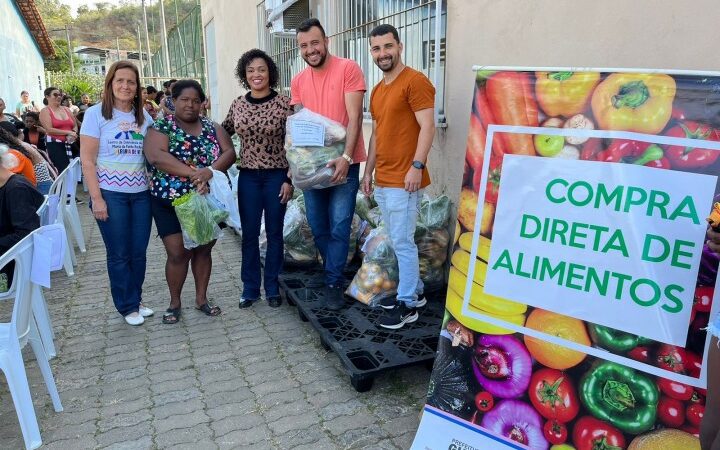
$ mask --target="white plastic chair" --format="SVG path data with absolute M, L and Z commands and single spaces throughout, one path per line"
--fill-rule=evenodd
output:
M 67 232 L 69 219 L 67 217 L 66 211 L 68 190 L 67 185 L 71 180 L 69 180 L 70 166 L 59 174 L 52 184 L 47 197 L 55 196 L 58 199 L 57 214 L 53 223 L 59 223 L 63 225 Z M 76 264 L 76 260 L 73 246 L 70 240 L 70 233 L 66 233 L 67 237 L 67 250 L 65 254 L 64 268 L 68 276 L 74 276 L 74 267 Z M 72 203 L 74 204 L 74 199 Z
M 0 267 L 4 267 L 11 261 L 15 260 L 15 265 L 13 285 L 15 285 L 15 299 L 10 323 L 0 323 L 0 369 L 4 372 L 17 413 L 26 448 L 31 449 L 39 447 L 42 443 L 28 382 L 21 350 L 29 342 L 44 379 L 55 410 L 60 413 L 63 409 L 52 372 L 35 322 L 32 318 L 32 298 L 33 284 L 30 280 L 33 252 L 33 232 L 0 257 Z
M 64 212 L 67 218 L 67 222 L 69 230 L 72 234 L 76 244 L 81 253 L 85 253 L 86 249 L 85 240 L 76 200 L 76 194 L 78 182 L 81 178 L 81 168 L 79 158 L 74 158 L 70 163 L 67 169 L 68 173 L 66 180 L 64 184 L 66 196 L 67 201 Z

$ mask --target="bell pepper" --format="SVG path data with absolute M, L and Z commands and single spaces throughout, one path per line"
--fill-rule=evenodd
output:
M 697 168 L 709 166 L 715 162 L 720 156 L 720 151 L 717 150 L 671 145 L 666 147 L 665 153 L 673 166 L 679 168 Z M 720 141 L 720 130 L 710 127 L 710 126 L 690 121 L 678 122 L 665 133 L 666 136 L 704 140 L 707 140 L 716 142 Z
M 590 336 L 593 342 L 600 347 L 611 351 L 615 353 L 621 353 L 626 352 L 640 345 L 644 345 L 652 342 L 649 339 L 603 326 L 594 324 L 589 325 Z
M 622 139 L 616 139 L 611 142 L 607 149 L 590 154 L 585 152 L 586 158 L 591 158 L 597 161 L 610 162 L 618 162 L 631 163 L 639 165 L 648 165 L 652 164 L 656 161 L 661 161 L 664 157 L 664 151 L 657 145 L 641 141 Z
M 503 125 L 530 126 L 534 127 L 538 126 L 538 110 L 532 89 L 532 84 L 529 74 L 518 72 L 497 72 L 489 77 L 485 84 L 485 92 L 487 96 L 488 104 L 496 123 Z M 512 133 L 499 133 L 494 139 L 499 139 L 502 154 L 536 155 L 532 135 Z
M 673 111 L 672 106 L 676 91 L 676 85 L 673 78 L 665 74 L 613 73 L 598 85 L 593 94 L 591 104 L 594 115 L 599 124 L 599 129 L 642 132 L 640 133 L 656 134 L 664 129 L 671 117 Z
M 543 111 L 549 116 L 560 116 L 569 117 L 585 110 L 591 95 L 600 78 L 600 72 L 536 72 L 536 79 L 535 90 L 538 102 Z
M 714 291 L 714 287 L 710 286 L 697 286 L 695 290 L 693 302 L 693 309 L 699 312 L 705 313 L 709 313 L 711 309 L 712 305 Z
M 637 435 L 650 429 L 654 426 L 659 398 L 659 392 L 654 382 L 647 376 L 630 368 L 611 362 L 604 362 L 590 370 L 583 376 L 580 386 L 580 397 L 583 404 L 590 413 L 597 418 L 608 422 L 627 433 Z

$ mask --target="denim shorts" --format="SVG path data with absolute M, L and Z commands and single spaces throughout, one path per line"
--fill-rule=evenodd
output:
M 158 234 L 161 238 L 182 232 L 181 227 L 173 206 L 172 205 L 172 200 L 151 196 L 151 210 Z

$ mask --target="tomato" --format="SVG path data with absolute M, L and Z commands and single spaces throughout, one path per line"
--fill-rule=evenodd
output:
M 678 373 L 685 373 L 685 368 L 686 353 L 683 348 L 667 344 L 661 344 L 655 355 L 655 361 L 658 367 Z
M 702 365 L 702 361 L 701 357 L 697 354 L 691 351 L 685 351 L 685 362 L 684 366 L 686 371 L 688 375 L 695 378 L 699 378 Z
M 485 392 L 478 392 L 475 397 L 475 405 L 478 411 L 485 412 L 489 411 L 493 408 L 494 404 L 494 399 L 492 395 L 488 392 L 484 391 Z
M 700 393 L 697 389 L 694 389 L 691 397 L 690 402 L 694 404 L 700 404 L 704 405 L 706 400 L 704 395 Z
M 486 186 L 486 194 L 485 201 L 494 205 L 497 204 L 497 197 L 499 192 L 499 188 L 501 173 L 502 158 L 492 154 L 490 161 L 490 169 L 488 172 Z M 481 167 L 473 172 L 473 188 L 475 192 L 479 193 L 479 187 L 482 175 Z
M 657 408 L 658 419 L 664 424 L 669 427 L 678 428 L 685 422 L 685 409 L 683 403 L 676 399 L 663 395 L 660 399 Z
M 694 391 L 694 388 L 685 384 L 664 378 L 658 378 L 657 385 L 660 391 L 667 396 L 674 399 L 682 401 L 687 401 L 691 399 Z
M 576 392 L 576 390 L 571 381 L 562 371 L 554 369 L 544 368 L 537 371 L 532 375 L 528 389 L 528 394 L 533 405 L 540 414 L 547 419 L 553 419 L 561 423 L 566 423 L 574 419 L 577 415 L 579 411 L 579 401 Z
M 576 421 L 573 431 L 573 441 L 578 450 L 607 450 L 616 448 L 621 449 L 626 449 L 626 444 L 625 437 L 621 431 L 610 424 L 590 416 L 584 416 Z
M 562 444 L 566 441 L 568 436 L 568 432 L 567 427 L 563 424 L 555 420 L 549 420 L 544 424 L 543 429 L 543 433 L 545 437 L 550 444 Z
M 703 417 L 705 409 L 705 405 L 699 404 L 692 404 L 687 407 L 686 414 L 687 420 L 692 426 L 699 427 Z
M 709 286 L 698 286 L 695 291 L 693 302 L 693 309 L 699 312 L 709 313 L 712 305 L 712 300 L 713 296 L 714 288 Z
M 639 346 L 634 348 L 628 352 L 628 356 L 633 359 L 644 363 L 648 363 L 650 359 L 649 352 L 649 348 L 645 346 Z

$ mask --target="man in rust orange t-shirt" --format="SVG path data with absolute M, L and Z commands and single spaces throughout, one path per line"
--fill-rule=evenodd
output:
M 375 171 L 375 198 L 381 210 L 383 220 L 391 239 L 398 260 L 399 278 L 396 302 L 394 298 L 383 299 L 379 304 L 387 311 L 380 319 L 380 326 L 391 329 L 397 329 L 418 319 L 417 308 L 424 306 L 427 301 L 422 297 L 423 284 L 420 278 L 418 252 L 414 239 L 421 190 L 431 183 L 425 165 L 434 135 L 434 104 L 435 90 L 428 78 L 420 72 L 404 65 L 401 58 L 403 47 L 396 30 L 392 25 L 382 24 L 373 29 L 370 34 L 370 51 L 375 63 L 383 72 L 383 79 L 373 89 L 370 100 L 370 110 L 373 120 L 373 130 L 362 185 L 363 192 L 368 196 L 372 191 L 372 176 Z

